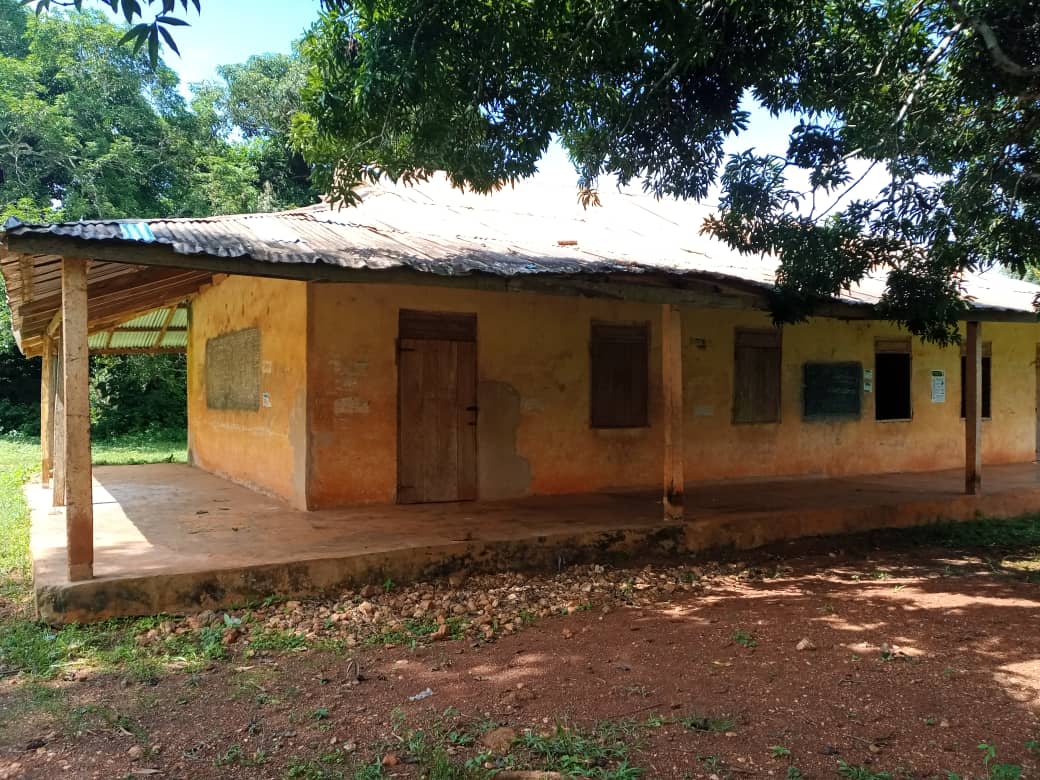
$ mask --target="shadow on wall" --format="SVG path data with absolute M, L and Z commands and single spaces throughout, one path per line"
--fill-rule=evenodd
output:
M 524 497 L 529 493 L 531 474 L 529 462 L 517 453 L 517 432 L 520 421 L 520 394 L 511 384 L 501 382 L 485 381 L 478 384 L 479 425 L 478 430 L 479 485 L 478 494 L 481 500 L 493 500 Z

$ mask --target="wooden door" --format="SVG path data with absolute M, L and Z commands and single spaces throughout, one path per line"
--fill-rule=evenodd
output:
M 398 503 L 452 502 L 476 499 L 477 481 L 476 444 L 476 323 L 474 315 L 450 315 L 421 312 L 402 311 L 399 333 L 398 388 L 399 415 L 398 426 Z

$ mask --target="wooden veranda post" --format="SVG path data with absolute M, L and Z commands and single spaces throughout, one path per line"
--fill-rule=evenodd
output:
M 967 333 L 965 383 L 965 477 L 966 493 L 970 495 L 980 494 L 982 486 L 982 459 L 981 454 L 982 424 L 982 361 L 981 322 L 967 322 Z
M 79 258 L 64 258 L 62 266 L 62 342 L 64 377 L 64 412 L 65 428 L 64 454 L 68 561 L 70 581 L 89 579 L 93 577 L 93 529 L 89 402 L 89 363 L 86 260 Z
M 45 337 L 43 343 L 41 374 L 41 437 L 41 484 L 45 487 L 49 486 L 53 457 L 52 453 L 53 439 L 53 423 L 52 406 L 54 390 L 54 344 L 52 339 Z
M 683 379 L 682 330 L 680 310 L 677 306 L 666 304 L 662 306 L 661 330 L 662 334 L 662 374 L 664 441 L 664 493 L 663 498 L 665 520 L 682 520 L 684 512 L 683 398 Z
M 52 388 L 51 434 L 52 440 L 51 450 L 52 462 L 52 504 L 56 507 L 65 506 L 66 479 L 65 442 L 65 430 L 66 422 L 64 396 L 64 358 L 62 341 L 60 337 L 55 341 L 54 380 Z

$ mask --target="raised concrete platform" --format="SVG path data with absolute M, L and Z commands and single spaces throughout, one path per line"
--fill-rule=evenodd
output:
M 391 578 L 397 582 L 439 576 L 461 568 L 487 570 L 557 566 L 586 561 L 612 561 L 623 555 L 698 550 L 726 546 L 748 548 L 783 539 L 978 517 L 1007 517 L 1040 510 L 1040 466 L 1025 464 L 986 467 L 984 495 L 963 496 L 963 472 L 956 471 L 830 479 L 800 479 L 693 484 L 686 489 L 687 520 L 681 524 L 665 523 L 657 495 L 633 493 L 542 497 L 503 502 L 364 507 L 304 512 L 184 464 L 160 464 L 95 468 L 95 580 L 71 583 L 66 578 L 64 511 L 52 509 L 50 492 L 36 483 L 27 488 L 32 514 L 32 545 L 37 606 L 42 618 L 53 623 L 90 621 L 113 616 L 186 612 L 248 602 L 271 594 L 308 595 Z

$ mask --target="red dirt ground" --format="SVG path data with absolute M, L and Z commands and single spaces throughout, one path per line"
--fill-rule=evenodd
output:
M 787 561 L 776 577 L 760 578 L 755 572 L 775 573 L 777 557 L 759 553 L 755 566 L 706 579 L 703 590 L 648 607 L 592 611 L 548 619 L 486 645 L 451 640 L 413 649 L 373 647 L 355 653 L 365 681 L 348 686 L 348 659 L 316 651 L 217 664 L 199 675 L 170 674 L 151 687 L 102 676 L 62 684 L 70 706 L 130 714 L 128 723 L 86 718 L 83 734 L 48 733 L 38 712 L 0 738 L 0 778 L 109 778 L 150 775 L 165 778 L 284 778 L 292 758 L 309 758 L 353 742 L 359 759 L 377 760 L 395 744 L 393 714 L 398 707 L 412 727 L 446 717 L 463 728 L 493 721 L 521 732 L 565 721 L 577 726 L 629 718 L 642 722 L 629 760 L 651 778 L 784 776 L 793 765 L 806 777 L 835 777 L 840 761 L 917 778 L 947 773 L 985 777 L 980 741 L 995 745 L 1001 762 L 1020 765 L 1029 777 L 1040 765 L 1026 744 L 1040 737 L 1040 596 L 1037 586 L 974 561 L 919 549 L 909 553 L 810 556 Z M 261 748 L 271 756 L 262 766 L 215 765 L 233 744 L 249 755 Z M 694 731 L 673 720 L 691 715 L 733 718 L 726 732 Z M 386 770 L 387 777 L 416 777 L 417 769 L 404 763 Z M 17 695 L 23 683 L 9 679 L 0 690 L 0 703 Z M 126 752 L 137 743 L 145 747 L 145 756 L 133 761 Z M 407 698 L 429 686 L 434 695 L 417 703 Z M 773 745 L 785 747 L 791 755 L 772 757 Z M 47 739 L 45 746 L 27 748 L 32 737 Z M 809 639 L 814 649 L 795 649 L 801 639 Z M 460 758 L 477 752 L 474 748 L 458 748 Z M 315 721 L 318 708 L 329 714 Z

